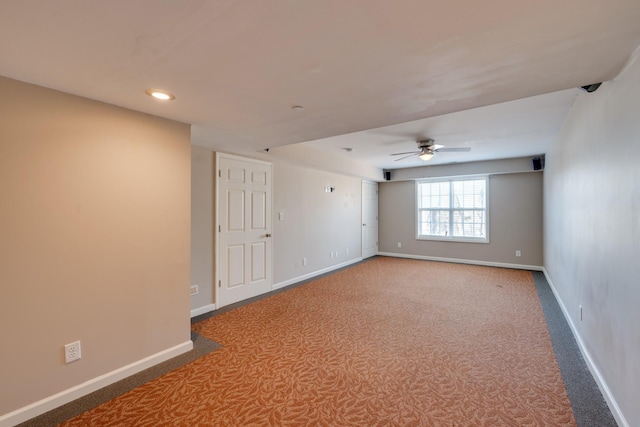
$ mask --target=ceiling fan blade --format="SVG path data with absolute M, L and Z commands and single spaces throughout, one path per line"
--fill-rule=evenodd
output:
M 455 148 L 451 147 L 453 148 L 441 148 L 435 149 L 432 151 L 441 152 L 467 152 L 471 150 L 471 148 L 469 147 L 461 147 Z
M 410 154 L 406 156 L 396 159 L 395 161 L 399 161 L 413 156 L 419 154 L 417 153 L 413 153 L 411 154 Z
M 418 154 L 421 152 L 419 151 L 414 151 L 410 152 L 405 152 L 389 154 L 392 156 L 400 155 L 411 154 Z

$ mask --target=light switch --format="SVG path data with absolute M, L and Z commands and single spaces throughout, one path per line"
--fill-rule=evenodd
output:
M 279 220 L 282 221 L 284 220 L 284 216 L 285 216 L 284 212 L 279 212 L 278 217 Z

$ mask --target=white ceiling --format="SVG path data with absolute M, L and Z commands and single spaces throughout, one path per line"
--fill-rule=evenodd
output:
M 306 142 L 304 144 L 335 151 L 341 155 L 362 161 L 383 169 L 394 169 L 419 166 L 425 163 L 415 155 L 408 157 L 401 155 L 393 157 L 389 154 L 418 151 L 416 142 L 428 138 L 433 138 L 437 144 L 450 148 L 470 148 L 470 152 L 437 152 L 429 164 L 440 164 L 533 156 L 537 156 L 545 153 L 557 134 L 567 113 L 581 90 L 577 88 L 565 90 L 447 114 L 389 126 Z
M 446 146 L 471 146 L 470 153 L 438 153 L 436 162 L 467 161 L 543 153 L 557 132 L 581 85 L 614 79 L 640 41 L 640 0 L 448 0 L 236 0 L 109 0 L 1 0 L 0 5 L 0 75 L 10 77 L 192 124 L 193 143 L 231 152 L 255 153 L 265 148 L 309 141 L 305 146 L 336 151 L 343 147 L 355 148 L 349 155 L 381 168 L 414 166 L 411 159 L 389 163 L 389 153 L 413 150 L 416 138 L 431 137 Z M 178 99 L 168 103 L 155 102 L 143 92 L 150 87 L 171 90 Z M 291 110 L 294 105 L 305 106 L 301 111 Z

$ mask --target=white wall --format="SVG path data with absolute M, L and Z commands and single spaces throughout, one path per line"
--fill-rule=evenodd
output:
M 640 426 L 640 308 L 640 186 L 640 63 L 637 50 L 629 65 L 614 81 L 605 83 L 593 94 L 584 93 L 578 98 L 546 160 L 544 191 L 544 264 L 553 285 L 581 343 L 596 372 L 597 379 L 603 385 L 620 425 Z M 579 317 L 579 305 L 583 306 L 583 321 Z

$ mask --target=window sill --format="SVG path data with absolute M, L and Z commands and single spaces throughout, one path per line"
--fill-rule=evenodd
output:
M 487 244 L 491 242 L 488 238 L 484 239 L 464 238 L 456 238 L 436 236 L 416 236 L 416 240 L 437 241 L 447 242 L 462 243 L 483 243 Z

